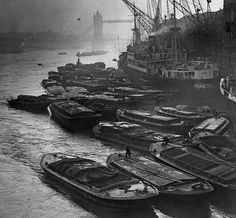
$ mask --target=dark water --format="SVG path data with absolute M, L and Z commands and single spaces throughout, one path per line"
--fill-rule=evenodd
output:
M 200 217 L 236 217 L 236 193 L 232 193 L 231 191 L 217 190 L 213 193 L 204 199 L 191 202 L 178 201 L 171 199 L 158 199 L 151 204 L 141 207 L 124 211 L 100 207 L 92 202 L 78 196 L 73 192 L 52 180 L 45 177 L 39 166 L 39 162 L 42 155 L 49 152 L 68 152 L 95 159 L 103 164 L 109 154 L 123 150 L 116 147 L 108 147 L 92 137 L 90 133 L 79 133 L 73 134 L 64 130 L 53 121 L 46 115 L 39 115 L 9 108 L 6 103 L 5 99 L 10 96 L 16 96 L 19 94 L 33 94 L 37 95 L 44 92 L 39 84 L 42 79 L 47 77 L 47 72 L 67 63 L 76 61 L 75 55 L 78 50 L 67 50 L 67 55 L 58 55 L 58 53 L 64 51 L 37 51 L 19 54 L 0 55 L 0 91 L 1 95 L 0 114 L 0 217 L 5 218 L 15 218 L 22 217 L 26 218 L 49 217 L 78 217 L 82 218 L 86 217 L 134 217 L 175 217 L 179 218 Z M 110 67 L 116 64 L 111 61 L 113 53 L 106 54 L 108 55 L 86 58 L 82 59 L 82 62 L 91 62 L 105 60 Z M 221 103 L 216 103 L 219 101 L 214 99 L 213 103 L 220 107 L 223 107 Z M 37 65 L 42 62 L 42 66 Z

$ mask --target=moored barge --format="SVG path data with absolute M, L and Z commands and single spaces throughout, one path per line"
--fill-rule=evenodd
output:
M 10 107 L 36 113 L 46 113 L 48 105 L 54 101 L 55 100 L 57 100 L 51 96 L 43 94 L 43 95 L 38 96 L 28 95 L 18 95 L 18 97 L 14 99 L 7 99 L 7 101 Z
M 43 156 L 40 163 L 41 167 L 47 175 L 51 176 L 65 185 L 75 190 L 78 194 L 104 206 L 119 207 L 125 208 L 139 204 L 143 204 L 148 200 L 155 198 L 158 194 L 158 190 L 153 186 L 129 176 L 120 173 L 116 170 L 113 170 L 90 159 L 83 158 L 72 155 L 70 155 L 59 153 L 51 153 Z
M 107 159 L 107 165 L 113 169 L 117 169 L 126 174 L 130 175 L 143 181 L 146 181 L 157 187 L 161 195 L 168 196 L 172 198 L 177 198 L 182 197 L 185 201 L 187 197 L 189 201 L 191 197 L 193 199 L 199 197 L 204 196 L 214 190 L 212 186 L 208 182 L 200 180 L 196 177 L 183 172 L 171 167 L 155 161 L 143 156 L 133 155 L 133 154 L 128 158 L 125 157 L 125 154 L 120 154 L 115 153 L 110 155 Z
M 208 155 L 204 155 L 204 153 L 195 151 L 195 149 L 169 145 L 162 143 L 155 143 L 150 146 L 150 151 L 153 157 L 160 161 L 162 161 L 176 168 L 195 176 L 208 181 L 216 185 L 227 188 L 235 190 L 236 188 L 236 167 L 229 165 L 212 158 Z
M 203 121 L 203 122 L 198 125 L 194 127 L 190 130 L 190 133 L 194 135 L 200 132 L 205 132 L 214 134 L 223 135 L 227 130 L 229 128 L 230 122 L 227 118 L 223 117 L 214 117 L 207 119 Z
M 228 118 L 228 113 L 224 112 L 217 112 L 211 109 L 210 107 L 206 106 L 196 107 L 192 107 L 185 105 L 178 105 L 175 107 L 160 107 L 162 106 L 155 107 L 155 109 L 156 113 L 161 115 L 173 117 L 178 118 L 185 121 L 188 121 L 194 124 L 195 125 L 200 123 L 207 119 L 215 116 L 214 112 L 215 114 L 216 112 L 218 116 L 227 116 Z
M 231 163 L 235 165 L 236 167 L 236 146 L 232 141 L 228 139 L 224 136 L 218 135 L 205 135 L 203 136 L 197 136 L 197 138 L 200 143 L 199 148 L 205 152 L 210 155 L 214 158 L 224 161 L 228 162 L 229 164 Z
M 124 110 L 118 109 L 117 111 L 117 115 L 118 121 L 125 121 L 138 124 L 143 126 L 146 128 L 151 129 L 156 131 L 160 131 L 169 132 L 177 134 L 182 134 L 188 131 L 189 131 L 192 126 L 192 124 L 183 121 L 177 118 L 169 117 L 165 116 L 161 116 L 150 112 L 138 110 Z
M 107 145 L 112 145 L 124 147 L 128 146 L 131 148 L 135 148 L 135 149 L 147 152 L 149 151 L 149 146 L 153 143 L 159 141 L 163 141 L 163 137 L 168 137 L 169 140 L 173 140 L 181 137 L 180 135 L 168 133 L 159 132 L 152 130 L 147 129 L 137 124 L 126 122 L 101 122 L 93 128 L 93 130 L 95 137 L 101 140 Z
M 66 100 L 62 100 L 60 101 L 54 102 L 48 106 L 49 113 L 50 113 L 53 119 L 63 126 L 71 130 L 74 130 L 84 128 L 91 128 L 97 124 L 99 122 L 101 115 L 93 111 L 88 108 L 77 103 L 73 101 Z

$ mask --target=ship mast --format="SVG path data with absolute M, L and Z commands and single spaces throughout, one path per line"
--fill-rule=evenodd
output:
M 177 24 L 176 13 L 175 0 L 174 1 L 174 29 L 175 27 L 174 32 L 174 39 L 175 53 L 175 61 L 177 64 L 177 58 L 178 60 L 177 54 L 178 56 L 177 45 Z
M 175 59 L 175 63 L 177 63 L 178 59 L 178 42 L 177 38 L 178 32 L 180 29 L 180 27 L 177 27 L 176 9 L 176 0 L 173 0 L 172 5 L 173 3 L 173 15 L 174 23 L 174 27 L 170 28 L 170 30 L 174 32 L 174 41 L 172 47 L 174 49 Z
M 134 28 L 132 29 L 133 31 L 133 45 L 139 45 L 141 38 L 140 34 L 140 30 L 137 26 L 137 20 L 138 14 L 134 8 Z

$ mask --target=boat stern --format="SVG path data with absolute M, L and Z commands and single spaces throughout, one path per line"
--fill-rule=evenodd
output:
M 124 182 L 119 183 L 115 185 L 113 184 L 110 188 L 109 186 L 105 189 L 100 192 L 102 196 L 108 200 L 119 203 L 127 203 L 133 205 L 133 204 L 142 203 L 145 201 L 147 201 L 155 199 L 159 194 L 159 193 L 158 189 L 151 185 L 145 182 L 140 181 L 136 179 L 132 179 L 132 180 Z

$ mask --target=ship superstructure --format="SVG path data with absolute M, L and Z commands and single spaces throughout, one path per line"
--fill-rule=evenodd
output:
M 227 58 L 228 69 L 227 70 L 228 74 L 226 77 L 222 77 L 220 83 L 220 90 L 223 96 L 225 97 L 230 115 L 231 120 L 234 128 L 234 132 L 235 134 L 236 126 L 236 113 L 235 115 L 236 107 L 236 2 L 233 0 L 225 0 L 224 3 L 224 8 L 226 27 L 227 35 L 227 39 L 225 45 L 225 49 L 228 53 Z
M 152 82 L 162 88 L 171 88 L 190 93 L 195 95 L 204 92 L 219 94 L 219 90 L 214 85 L 220 80 L 220 73 L 216 65 L 209 60 L 200 60 L 188 61 L 188 51 L 181 42 L 181 35 L 180 37 L 181 26 L 185 19 L 192 22 L 195 26 L 195 30 L 204 30 L 207 34 L 212 28 L 205 14 L 199 15 L 194 15 L 185 8 L 185 11 L 180 3 L 181 1 L 169 0 L 168 1 L 173 7 L 173 13 L 168 20 L 166 16 L 163 21 L 160 16 L 160 0 L 159 0 L 154 18 L 152 18 L 127 0 L 123 0 L 134 15 L 133 42 L 127 46 L 127 51 L 121 54 L 119 63 L 119 67 L 124 69 L 133 81 L 138 81 L 144 79 Z M 184 17 L 181 22 L 176 19 L 176 9 L 184 11 L 186 16 L 187 10 L 189 13 L 188 18 Z M 148 34 L 148 38 L 145 40 L 141 40 L 140 29 L 143 29 Z M 208 21 L 208 25 L 200 28 L 200 25 L 204 23 Z M 187 0 L 182 2 L 187 4 Z

